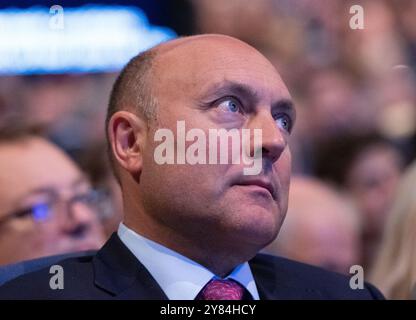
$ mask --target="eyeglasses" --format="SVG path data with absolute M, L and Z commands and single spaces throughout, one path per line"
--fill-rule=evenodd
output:
M 111 214 L 112 209 L 109 192 L 106 190 L 101 189 L 97 190 L 91 189 L 88 191 L 74 195 L 68 199 L 63 199 L 56 194 L 54 194 L 48 197 L 49 199 L 37 202 L 31 205 L 8 214 L 1 218 L 0 219 L 0 226 L 12 220 L 31 218 L 35 223 L 40 224 L 56 220 L 61 213 L 63 208 L 65 208 L 67 213 L 72 213 L 75 206 L 80 207 L 89 211 L 96 215 L 97 218 L 103 219 Z

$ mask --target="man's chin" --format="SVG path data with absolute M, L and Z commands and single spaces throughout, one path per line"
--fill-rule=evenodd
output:
M 261 249 L 266 246 L 276 238 L 280 229 L 281 224 L 274 215 L 270 212 L 262 212 L 262 210 L 257 209 L 255 214 L 248 212 L 243 212 L 238 223 L 235 226 L 233 232 L 234 237 L 238 238 L 238 240 L 241 244 L 246 243 L 257 247 Z

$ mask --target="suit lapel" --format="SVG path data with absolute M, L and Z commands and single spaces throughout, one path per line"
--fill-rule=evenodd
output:
M 127 299 L 166 300 L 167 297 L 161 288 L 149 272 L 126 247 L 119 238 L 115 232 L 93 259 L 94 273 L 94 282 L 96 286 L 118 299 Z
M 280 275 L 278 275 L 276 270 L 272 270 L 270 266 L 260 263 L 255 258 L 249 262 L 256 284 L 259 294 L 261 300 L 293 299 L 293 294 L 297 294 L 291 288 L 286 286 L 285 281 L 279 281 Z M 292 298 L 289 298 L 290 295 Z
M 260 259 L 258 255 L 249 262 L 256 284 L 259 294 L 261 300 L 286 300 L 309 299 L 322 299 L 322 296 L 320 292 L 312 288 L 306 288 L 289 274 L 273 259 L 266 259 L 264 254 Z M 284 263 L 282 260 L 278 262 Z

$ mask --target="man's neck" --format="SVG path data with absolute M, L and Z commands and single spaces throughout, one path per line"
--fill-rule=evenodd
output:
M 182 255 L 196 262 L 209 270 L 219 277 L 224 278 L 233 271 L 236 266 L 251 259 L 256 254 L 250 255 L 237 254 L 241 251 L 241 248 L 234 249 L 229 247 L 223 248 L 216 245 L 222 241 L 217 241 L 213 244 L 203 239 L 190 239 L 181 235 L 170 229 L 163 226 L 156 227 L 147 223 L 140 219 L 140 222 L 129 219 L 125 219 L 124 224 L 130 229 L 142 236 Z

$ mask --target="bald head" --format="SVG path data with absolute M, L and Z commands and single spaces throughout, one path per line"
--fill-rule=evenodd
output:
M 224 64 L 227 63 L 227 56 L 230 58 L 232 55 L 242 53 L 251 55 L 259 59 L 266 65 L 271 66 L 270 62 L 260 53 L 257 50 L 246 43 L 230 36 L 213 34 L 206 34 L 179 38 L 163 43 L 143 52 L 131 59 L 129 63 L 122 70 L 115 83 L 110 97 L 110 101 L 107 115 L 106 128 L 112 114 L 119 110 L 127 110 L 134 111 L 147 120 L 156 118 L 157 99 L 152 89 L 154 85 L 164 79 L 171 79 L 175 73 L 178 78 L 183 77 L 183 72 L 193 72 L 195 68 L 202 66 L 212 59 L 214 55 L 222 55 L 224 60 Z M 228 55 L 223 54 L 228 50 Z M 204 73 L 201 69 L 200 73 Z
M 156 47 L 157 53 L 153 66 L 153 80 L 152 89 L 158 100 L 169 95 L 168 88 L 185 93 L 188 93 L 192 89 L 196 89 L 197 94 L 208 90 L 208 86 L 211 86 L 213 82 L 219 84 L 224 81 L 235 79 L 236 82 L 242 80 L 248 65 L 257 67 L 264 72 L 264 76 L 258 79 L 263 85 L 273 77 L 280 85 L 275 88 L 282 95 L 289 96 L 288 90 L 274 67 L 260 52 L 246 43 L 232 37 L 221 35 L 201 35 L 186 38 L 182 38 Z M 226 70 L 233 70 L 225 77 L 223 71 Z M 175 86 L 170 86 L 169 83 L 175 83 Z M 243 65 L 241 60 L 245 60 Z
M 201 62 L 206 58 L 210 59 L 218 55 L 220 55 L 226 58 L 228 52 L 235 56 L 241 54 L 248 55 L 252 54 L 261 60 L 266 64 L 270 65 L 270 62 L 258 51 L 253 47 L 246 43 L 236 38 L 224 35 L 214 34 L 206 34 L 200 35 L 179 38 L 174 40 L 163 43 L 150 50 L 157 52 L 157 61 L 163 61 L 164 58 L 168 58 L 175 59 L 176 62 L 181 61 L 187 63 L 196 61 Z

